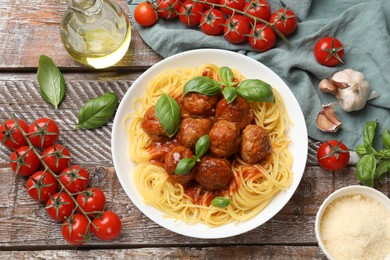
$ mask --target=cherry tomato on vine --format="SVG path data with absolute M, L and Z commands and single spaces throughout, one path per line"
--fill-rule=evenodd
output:
M 46 210 L 49 216 L 53 219 L 59 222 L 63 221 L 71 215 L 76 205 L 72 199 L 67 193 L 63 192 L 57 192 L 47 201 L 46 206 Z
M 326 170 L 332 171 L 336 171 L 344 169 L 347 165 L 349 161 L 350 157 L 350 153 L 347 147 L 341 141 L 335 140 L 329 140 L 322 143 L 319 147 L 317 153 L 317 158 L 320 166 Z
M 99 239 L 104 240 L 112 240 L 116 238 L 120 233 L 122 229 L 122 225 L 119 216 L 115 213 L 111 211 L 104 211 L 102 215 L 97 217 L 93 220 L 93 224 L 91 229 L 92 231 Z
M 199 25 L 202 16 L 203 10 L 204 12 L 203 6 L 201 3 L 189 1 L 186 1 L 180 6 L 179 11 L 179 18 L 182 23 L 187 26 L 194 26 Z
M 216 9 L 210 9 L 205 11 L 204 15 L 201 17 L 200 22 L 200 27 L 203 32 L 208 35 L 221 35 L 223 32 L 223 24 L 225 20 L 224 14 L 220 10 Z
M 253 16 L 264 20 L 267 21 L 269 20 L 271 14 L 270 7 L 269 3 L 265 0 L 252 0 L 248 2 L 244 6 L 243 10 L 248 14 Z M 254 24 L 254 19 L 250 17 L 248 17 L 249 21 L 253 24 Z
M 89 229 L 89 224 L 88 219 L 84 216 L 80 214 L 74 214 L 74 215 L 65 221 L 62 226 L 62 234 L 65 240 L 69 242 L 76 245 L 80 245 L 86 242 L 88 237 Z
M 90 187 L 83 192 L 77 195 L 76 200 L 82 209 L 86 212 L 92 214 L 87 214 L 92 217 L 96 215 L 96 211 L 97 212 L 103 210 L 106 202 L 106 199 L 104 193 L 98 188 L 94 187 Z
M 65 169 L 60 173 L 59 178 L 61 182 L 65 185 L 69 192 L 73 193 L 80 192 L 87 188 L 89 185 L 90 177 L 89 179 L 89 174 L 86 170 L 86 169 L 78 165 L 74 165 Z
M 224 35 L 225 39 L 232 43 L 237 44 L 238 44 L 242 43 L 246 41 L 248 36 L 247 36 L 250 31 L 250 25 L 249 20 L 245 17 L 244 16 L 236 14 L 226 19 L 224 24 L 227 24 L 224 28 Z
M 134 18 L 138 24 L 139 24 L 144 27 L 149 27 L 155 24 L 158 20 L 158 15 L 152 3 L 148 2 L 142 2 L 137 5 L 137 6 L 134 11 Z
M 220 0 L 205 0 L 201 2 L 205 2 L 203 3 L 202 3 L 204 10 L 210 9 L 212 5 L 209 4 L 219 4 L 220 2 Z
M 29 195 L 34 199 L 42 202 L 46 202 L 50 197 L 51 196 L 56 193 L 58 185 L 56 178 L 52 176 L 49 172 L 45 171 L 37 171 L 31 176 L 29 178 L 26 183 L 26 188 Z
M 230 8 L 231 8 L 242 11 L 244 8 L 246 0 L 220 0 L 220 5 L 224 5 Z M 233 13 L 233 11 L 227 8 L 223 7 L 220 7 L 221 11 L 228 15 L 232 15 Z
M 289 9 L 285 8 L 284 9 L 280 9 L 272 14 L 269 20 L 270 23 L 275 24 L 275 26 L 284 36 L 288 36 L 290 35 L 296 30 L 297 26 L 297 19 L 295 13 Z
M 42 153 L 43 160 L 46 164 L 54 173 L 58 173 L 69 166 L 70 160 L 71 159 L 69 150 L 65 147 L 59 144 L 55 144 L 55 145 L 49 147 L 45 149 Z
M 0 125 L 0 142 L 5 146 L 11 149 L 16 149 L 22 146 L 26 146 L 27 145 L 27 141 L 24 137 L 22 133 L 17 126 L 17 125 L 13 119 L 8 119 Z M 23 130 L 25 132 L 29 131 L 28 130 L 28 125 L 24 120 L 18 119 L 17 120 L 17 121 L 20 126 Z
M 276 35 L 273 29 L 267 25 L 261 24 L 257 24 L 255 28 L 252 28 L 249 34 L 248 41 L 252 48 L 260 52 L 262 52 L 266 51 L 270 49 L 275 46 L 276 40 Z
M 24 146 L 17 148 L 10 156 L 10 166 L 13 171 L 17 174 L 23 176 L 29 176 L 36 172 L 39 168 L 41 166 L 41 162 L 37 155 L 34 152 L 29 146 Z
M 180 6 L 180 0 L 158 0 L 157 3 L 157 12 L 159 17 L 166 19 L 170 19 L 175 18 L 178 14 Z
M 330 67 L 338 65 L 339 63 L 343 63 L 342 58 L 343 60 L 344 54 L 344 47 L 343 45 L 337 38 L 333 37 L 326 37 L 319 39 L 316 43 L 314 47 L 314 54 L 317 61 L 321 64 L 326 66 L 330 66 Z
M 29 126 L 28 131 L 28 135 L 30 140 L 35 147 L 41 148 L 45 148 L 50 146 L 54 144 L 58 138 L 59 136 L 59 129 L 57 124 L 56 124 L 54 120 L 47 118 L 41 118 L 36 120 Z

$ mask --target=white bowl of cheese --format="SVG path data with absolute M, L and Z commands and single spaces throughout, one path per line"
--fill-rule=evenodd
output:
M 316 215 L 315 228 L 316 238 L 321 249 L 328 259 L 368 259 L 372 260 L 377 259 L 390 259 L 390 199 L 383 193 L 375 189 L 363 186 L 350 186 L 339 189 L 328 196 L 320 207 Z

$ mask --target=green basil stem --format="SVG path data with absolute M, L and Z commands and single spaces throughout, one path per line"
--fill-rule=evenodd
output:
M 216 207 L 223 208 L 225 208 L 230 205 L 230 200 L 228 198 L 222 197 L 216 197 L 212 200 L 211 204 Z

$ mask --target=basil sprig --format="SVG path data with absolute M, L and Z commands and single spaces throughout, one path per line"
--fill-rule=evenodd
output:
M 365 124 L 363 135 L 363 145 L 357 145 L 356 149 L 356 153 L 361 157 L 358 162 L 356 166 L 356 175 L 358 180 L 364 185 L 368 186 L 373 187 L 376 179 L 380 180 L 383 174 L 390 172 L 390 135 L 387 129 L 384 130 L 382 137 L 383 148 L 378 151 L 374 148 L 373 144 L 374 144 L 377 125 L 377 122 L 373 121 L 370 121 Z
M 210 140 L 209 135 L 206 134 L 199 138 L 196 143 L 195 148 L 195 156 L 194 154 L 192 158 L 185 158 L 181 159 L 176 167 L 175 172 L 175 174 L 189 174 L 190 170 L 195 167 L 196 162 L 200 162 L 200 158 L 205 155 L 208 150 L 210 146 Z
M 194 92 L 209 96 L 213 96 L 217 94 L 221 91 L 221 88 L 218 82 L 208 77 L 198 76 L 186 82 L 183 89 L 183 96 L 190 92 Z
M 39 82 L 40 90 L 41 94 L 44 100 L 51 104 L 57 109 L 59 105 L 64 98 L 66 89 L 65 82 L 64 78 L 62 74 L 51 58 L 44 55 L 39 56 L 39 62 L 37 74 L 38 84 Z
M 230 200 L 228 198 L 222 197 L 215 197 L 211 202 L 212 205 L 216 207 L 223 208 L 225 208 L 230 205 Z
M 181 118 L 181 109 L 179 105 L 176 100 L 164 92 L 158 100 L 155 107 L 155 113 L 164 130 L 168 137 L 173 137 L 180 128 Z
M 220 68 L 220 74 L 222 82 L 221 82 L 225 87 L 234 87 L 235 84 L 237 84 L 233 81 L 234 77 L 232 70 L 228 67 L 224 66 Z
M 84 104 L 81 108 L 78 115 L 78 123 L 74 130 L 81 128 L 92 129 L 100 127 L 104 125 L 114 116 L 116 109 L 118 105 L 118 97 L 114 92 L 109 92 L 101 96 L 91 99 Z

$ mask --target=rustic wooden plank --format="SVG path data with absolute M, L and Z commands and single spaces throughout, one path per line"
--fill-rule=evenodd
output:
M 1 55 L 0 64 L 0 70 L 31 70 L 37 67 L 39 55 L 44 54 L 53 58 L 56 64 L 64 70 L 90 70 L 74 61 L 67 53 L 62 44 L 60 38 L 60 24 L 67 8 L 64 0 L 35 0 L 32 5 L 30 1 L 12 1 L 0 0 L 0 51 Z M 128 51 L 123 59 L 117 64 L 109 69 L 122 70 L 146 68 L 161 60 L 161 56 L 156 53 L 148 46 L 144 43 L 134 25 L 132 25 L 132 40 Z M 116 0 L 134 24 L 125 0 Z
M 229 247 L 206 247 L 202 248 L 192 247 L 177 248 L 173 247 L 163 248 L 142 248 L 128 249 L 106 250 L 80 250 L 76 251 L 64 250 L 25 251 L 12 251 L 0 252 L 0 258 L 11 259 L 62 259 L 76 258 L 80 260 L 85 260 L 93 258 L 102 259 L 240 259 L 244 260 L 248 259 L 276 259 L 326 259 L 317 247 L 311 246 L 294 247 L 288 246 L 231 246 Z

